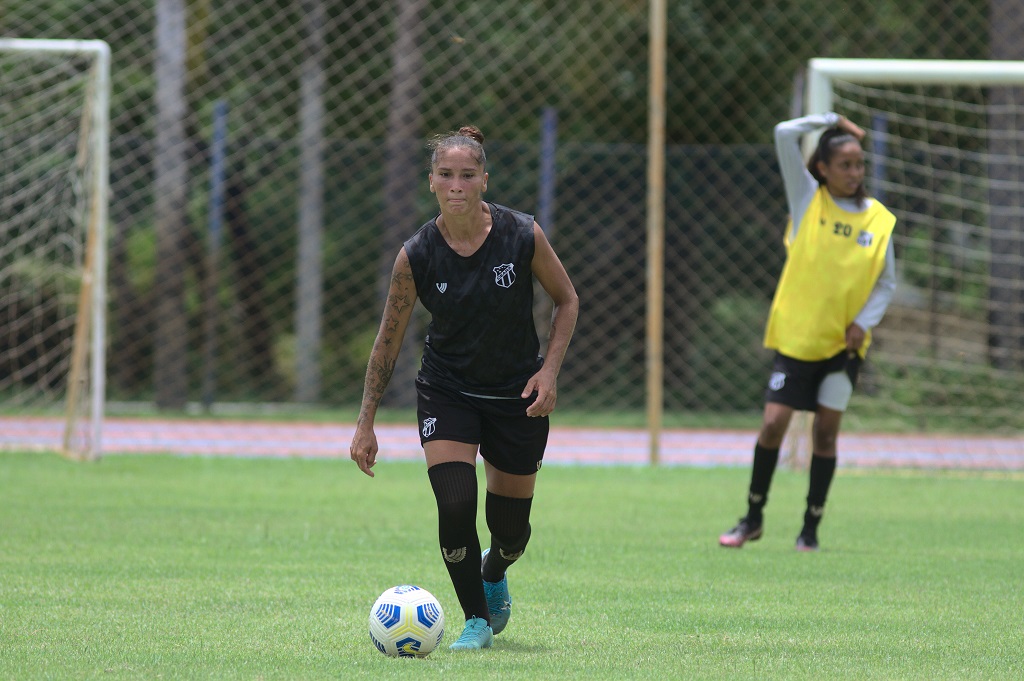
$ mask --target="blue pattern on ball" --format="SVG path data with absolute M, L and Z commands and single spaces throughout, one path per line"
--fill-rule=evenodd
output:
M 384 603 L 379 606 L 375 613 L 375 616 L 387 630 L 394 626 L 400 621 L 401 615 L 401 605 L 390 603 Z

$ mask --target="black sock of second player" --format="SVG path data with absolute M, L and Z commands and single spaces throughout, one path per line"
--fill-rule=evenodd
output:
M 768 494 L 779 457 L 779 448 L 771 448 L 763 447 L 759 443 L 755 445 L 751 479 L 748 496 L 748 507 L 747 520 L 758 526 L 763 520 L 763 509 L 767 502 Z
M 830 486 L 834 476 L 837 461 L 835 457 L 825 457 L 814 454 L 811 459 L 809 488 L 807 498 L 807 506 L 804 516 L 804 528 L 811 531 L 815 531 L 822 518 L 824 507 Z

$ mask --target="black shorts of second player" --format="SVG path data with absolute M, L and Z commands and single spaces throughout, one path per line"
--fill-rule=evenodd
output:
M 536 473 L 541 467 L 549 432 L 549 417 L 527 417 L 526 408 L 535 401 L 536 395 L 525 398 L 492 398 L 473 396 L 417 380 L 417 413 L 421 445 L 433 441 L 446 440 L 479 445 L 481 457 L 497 469 L 508 474 L 527 475 Z
M 862 360 L 856 353 L 850 354 L 845 350 L 828 359 L 817 361 L 803 361 L 776 352 L 771 373 L 765 395 L 765 402 L 784 404 L 796 410 L 809 411 L 816 411 L 820 405 L 819 398 L 823 381 L 831 374 L 845 372 L 849 379 L 851 388 L 855 387 Z

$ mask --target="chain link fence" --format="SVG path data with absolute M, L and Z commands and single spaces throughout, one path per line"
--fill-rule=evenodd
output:
M 239 402 L 352 407 L 360 400 L 365 363 L 379 322 L 387 273 L 402 242 L 437 211 L 426 184 L 428 136 L 470 123 L 487 135 L 491 200 L 536 214 L 580 292 L 581 314 L 560 381 L 561 409 L 642 412 L 645 400 L 645 319 L 648 3 L 621 0 L 489 2 L 477 0 L 251 0 L 245 3 L 204 0 L 8 0 L 0 9 L 0 37 L 105 39 L 113 51 L 109 292 L 108 399 L 178 410 L 191 403 Z M 750 413 L 759 409 L 770 356 L 760 347 L 764 318 L 784 256 L 785 201 L 771 143 L 773 124 L 800 112 L 803 68 L 811 57 L 1018 58 L 1022 11 L 1006 0 L 918 0 L 824 3 L 802 0 L 761 4 L 700 0 L 668 3 L 665 253 L 665 405 L 667 412 Z M 970 414 L 992 414 L 985 427 L 1019 429 L 1022 418 L 1002 399 L 1023 387 L 1021 348 L 999 369 L 988 363 L 986 332 L 980 327 L 961 351 L 977 378 L 966 391 L 957 372 L 908 371 L 906 357 L 926 355 L 934 336 L 962 327 L 956 313 L 923 309 L 914 300 L 900 298 L 877 332 L 857 411 L 892 415 L 892 427 L 930 429 L 971 407 Z M 386 400 L 393 406 L 408 406 L 425 318 L 420 315 Z M 897 228 L 897 258 L 908 251 L 910 235 Z M 997 371 L 1002 393 L 987 392 Z M 1024 325 L 1019 287 L 1015 315 Z M 942 397 L 956 385 L 956 403 Z

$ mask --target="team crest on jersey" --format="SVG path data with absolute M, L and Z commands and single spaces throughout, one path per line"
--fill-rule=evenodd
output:
M 873 233 L 862 230 L 858 233 L 857 241 L 858 245 L 866 248 L 872 246 L 873 237 Z
M 778 391 L 784 388 L 786 376 L 784 372 L 774 372 L 770 375 L 769 386 L 770 390 L 774 391 Z
M 430 437 L 435 432 L 436 420 L 438 420 L 434 417 L 429 417 L 431 418 L 424 419 L 422 427 L 422 434 L 424 438 Z
M 515 281 L 516 277 L 513 263 L 508 263 L 494 267 L 493 270 L 495 274 L 495 283 L 500 286 L 506 288 L 510 288 Z
M 443 283 L 439 282 L 440 283 L 435 283 L 435 286 L 437 290 L 441 293 L 445 293 L 447 286 L 447 282 Z

